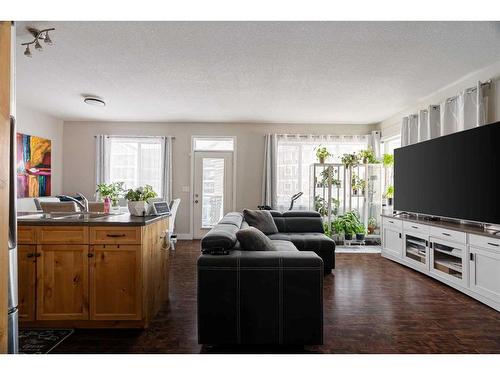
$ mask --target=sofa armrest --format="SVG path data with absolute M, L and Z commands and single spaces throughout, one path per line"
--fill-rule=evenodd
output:
M 201 255 L 198 260 L 198 336 L 200 344 L 292 344 L 296 345 L 321 344 L 323 340 L 323 304 L 322 300 L 323 278 L 323 260 L 313 252 L 303 251 L 278 252 L 272 251 L 239 251 L 235 250 L 228 255 Z

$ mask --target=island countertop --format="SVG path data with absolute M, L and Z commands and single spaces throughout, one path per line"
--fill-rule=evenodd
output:
M 105 226 L 145 226 L 169 217 L 170 214 L 155 216 L 147 216 L 141 217 L 137 216 L 133 216 L 128 213 L 114 214 L 107 215 L 90 213 L 91 214 L 60 213 L 53 217 L 47 214 L 30 212 L 18 212 L 17 222 L 19 226 Z

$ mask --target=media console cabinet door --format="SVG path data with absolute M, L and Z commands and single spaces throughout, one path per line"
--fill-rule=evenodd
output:
M 141 245 L 92 245 L 91 248 L 90 279 L 90 320 L 142 320 L 142 298 Z
M 500 252 L 487 250 L 474 247 L 470 247 L 469 250 L 470 257 L 469 262 L 469 275 L 470 289 L 475 292 L 495 302 L 500 303 Z
M 36 271 L 36 245 L 18 245 L 18 281 L 19 321 L 31 321 L 35 320 L 35 313 Z
M 390 227 L 383 227 L 383 251 L 390 255 L 395 256 L 402 259 L 403 246 L 401 232 L 395 230 Z
M 89 318 L 88 309 L 88 245 L 38 245 L 36 254 L 37 262 L 36 266 L 37 272 L 37 320 L 85 320 Z

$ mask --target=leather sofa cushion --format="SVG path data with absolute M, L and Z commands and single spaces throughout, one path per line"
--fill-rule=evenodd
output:
M 276 252 L 277 251 L 298 251 L 297 247 L 291 242 L 290 241 L 276 240 L 272 240 L 273 245 L 274 244 Z
M 298 250 L 303 251 L 331 250 L 333 252 L 335 249 L 335 242 L 324 234 L 322 233 L 277 233 L 267 236 L 273 240 L 277 240 L 290 241 L 296 246 Z
M 282 216 L 285 217 L 321 217 L 321 216 L 318 212 L 314 211 L 303 211 L 298 210 L 294 211 L 286 211 L 282 213 Z
M 243 216 L 245 220 L 249 225 L 258 229 L 265 234 L 270 234 L 279 232 L 277 227 L 270 212 L 265 210 L 253 210 L 243 209 Z
M 214 227 L 203 237 L 201 245 L 202 245 L 202 249 L 208 249 L 221 248 L 227 250 L 232 249 L 236 244 L 237 240 L 236 233 L 239 229 L 239 227 L 235 225 L 231 224 L 218 224 Z
M 276 248 L 272 241 L 263 233 L 259 229 L 252 227 L 244 229 L 240 229 L 236 234 L 237 239 L 240 244 L 241 248 L 246 251 L 275 251 Z
M 219 221 L 218 225 L 219 224 L 231 224 L 236 226 L 240 229 L 243 219 L 243 214 L 238 212 L 231 212 L 227 214 Z
M 288 233 L 292 232 L 301 233 L 307 232 L 318 233 L 324 233 L 323 223 L 321 217 L 311 216 L 303 216 L 305 217 L 292 216 L 288 217 L 284 216 L 279 217 L 273 217 L 279 232 L 283 232 Z

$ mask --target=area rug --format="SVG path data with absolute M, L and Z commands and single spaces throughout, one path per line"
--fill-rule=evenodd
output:
M 74 332 L 72 329 L 19 329 L 19 354 L 46 354 L 50 352 Z
M 337 245 L 335 251 L 337 253 L 380 253 L 381 251 L 381 246 L 365 245 L 359 245 L 345 246 Z

